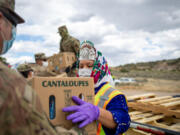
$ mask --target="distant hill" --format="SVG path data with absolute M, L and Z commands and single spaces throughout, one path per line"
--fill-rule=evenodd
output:
M 179 80 L 180 78 L 180 58 L 178 58 L 176 59 L 165 60 L 150 62 L 144 62 L 133 64 L 128 64 L 110 68 L 113 74 L 119 77 L 119 76 L 134 77 L 146 77 L 157 78 L 168 79 Z
M 133 64 L 128 64 L 121 66 L 115 67 L 115 69 L 121 69 L 122 71 L 125 70 L 144 70 L 142 71 L 150 70 L 165 71 L 180 71 L 180 58 L 176 58 L 178 59 L 165 60 L 150 62 L 145 62 Z

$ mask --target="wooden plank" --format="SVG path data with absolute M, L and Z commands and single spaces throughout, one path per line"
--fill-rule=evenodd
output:
M 179 118 L 169 117 L 165 117 L 163 120 L 163 122 L 167 122 L 169 124 L 167 125 L 172 125 L 174 123 L 180 123 L 180 119 Z
M 166 116 L 175 116 L 176 118 L 180 118 L 180 110 L 172 110 L 167 108 L 167 107 L 160 105 L 154 105 L 146 103 L 136 102 L 129 102 L 128 104 L 129 108 L 132 108 L 139 111 L 150 111 L 154 113 L 155 114 L 164 114 Z
M 164 118 L 164 115 L 156 115 L 148 118 L 146 118 L 139 120 L 135 121 L 137 122 L 144 123 L 147 123 L 157 120 Z
M 165 99 L 160 101 L 152 102 L 149 103 L 153 104 L 161 104 L 168 103 L 173 101 L 177 101 L 180 100 L 180 98 L 171 98 L 169 99 Z
M 131 108 L 135 109 L 139 111 L 151 111 L 154 109 L 152 108 L 153 106 L 154 105 L 150 106 L 148 105 L 150 104 L 138 102 L 129 102 L 128 105 L 129 108 Z
M 168 109 L 165 107 L 163 108 L 166 108 L 162 110 L 162 113 L 166 116 L 175 116 L 176 118 L 180 118 L 180 111 L 178 110 L 174 110 Z M 155 112 L 154 110 L 153 112 Z
M 127 132 L 124 134 L 131 135 L 153 135 L 151 133 L 147 133 L 143 131 L 134 129 L 133 128 L 129 128 Z
M 174 107 L 170 107 L 169 109 L 171 110 L 180 111 L 180 105 L 178 105 Z
M 147 93 L 149 94 L 145 94 L 133 96 L 129 96 L 128 95 L 127 100 L 138 100 L 147 98 L 151 98 L 157 96 L 153 93 Z
M 147 124 L 152 124 L 150 125 L 162 128 L 169 129 L 169 126 L 165 124 L 161 123 L 158 123 L 157 121 L 153 121 Z
M 155 114 L 149 113 L 141 113 L 143 114 L 133 115 L 131 118 L 131 120 L 134 120 L 143 119 L 147 117 L 149 117 Z
M 180 101 L 175 101 L 174 102 L 166 103 L 160 105 L 167 107 L 168 108 L 170 108 L 180 105 Z
M 134 112 L 129 112 L 129 115 L 134 115 L 143 113 L 144 112 L 136 111 L 132 111 Z
M 131 108 L 135 109 L 139 111 L 150 111 L 158 113 L 161 113 L 165 111 L 163 110 L 167 110 L 165 107 L 157 105 L 159 106 L 157 107 L 156 105 L 152 105 L 147 103 L 135 102 L 129 102 L 128 105 L 129 108 Z
M 131 117 L 131 120 L 135 121 L 139 119 L 141 119 L 141 117 L 133 117 L 135 116 Z
M 180 123 L 176 123 L 176 124 L 170 126 L 170 129 L 180 132 Z
M 165 96 L 161 97 L 158 97 L 147 99 L 138 100 L 137 102 L 145 102 L 143 103 L 148 102 L 159 101 L 160 100 L 172 98 L 171 96 Z
M 180 123 L 177 123 L 173 125 L 168 124 L 164 123 L 160 123 L 156 121 L 152 121 L 154 122 L 147 123 L 149 124 L 153 126 L 154 126 L 167 129 L 177 131 L 179 132 L 180 130 Z M 163 119 L 164 121 L 164 118 Z

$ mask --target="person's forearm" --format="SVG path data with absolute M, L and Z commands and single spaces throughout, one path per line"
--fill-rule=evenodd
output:
M 102 125 L 108 128 L 112 128 L 110 129 L 116 128 L 117 124 L 115 123 L 112 115 L 111 112 L 101 108 L 99 108 L 100 112 L 100 114 L 98 120 Z

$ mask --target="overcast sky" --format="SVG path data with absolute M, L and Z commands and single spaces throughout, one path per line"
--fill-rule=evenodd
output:
M 57 28 L 62 25 L 66 25 L 69 31 L 70 35 L 79 39 L 80 41 L 87 40 L 94 42 L 96 48 L 101 51 L 108 60 L 110 66 L 115 66 L 130 63 L 142 62 L 176 58 L 180 57 L 180 0 L 50 0 L 45 2 L 45 0 L 16 0 L 16 10 L 26 21 L 26 23 L 18 26 L 17 34 L 18 35 L 14 44 L 10 51 L 5 55 L 4 55 L 11 64 L 19 62 L 34 62 L 34 53 L 43 52 L 48 56 L 59 52 L 59 47 L 60 37 L 57 33 Z

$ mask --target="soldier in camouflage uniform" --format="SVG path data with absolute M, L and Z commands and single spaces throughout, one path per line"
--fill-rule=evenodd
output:
M 43 66 L 43 61 L 44 63 L 47 59 L 44 53 L 37 53 L 36 55 L 35 53 L 35 58 L 36 64 L 41 65 L 39 66 Z
M 26 78 L 27 81 L 30 86 L 32 86 L 32 78 L 34 73 L 32 68 L 30 68 L 32 67 L 27 64 L 20 64 L 17 69 L 21 74 L 24 78 Z
M 34 71 L 34 75 L 37 76 L 45 77 L 52 76 L 56 76 L 56 73 L 49 71 L 48 72 L 47 64 L 48 66 L 47 58 L 44 53 L 39 53 L 35 54 L 35 59 L 36 63 L 34 64 L 29 64 L 32 68 Z
M 76 57 L 77 56 L 79 52 L 80 44 L 79 40 L 69 35 L 68 31 L 65 25 L 58 28 L 58 33 L 59 33 L 61 37 L 60 46 L 60 52 L 71 52 L 75 53 Z
M 35 92 L 31 87 L 27 85 L 26 80 L 18 73 L 10 69 L 6 66 L 0 62 L 0 135 L 54 135 L 61 134 L 61 133 L 61 129 L 59 133 L 51 126 L 42 109 L 42 107 L 39 99 Z M 0 0 L 0 54 L 4 54 L 11 48 L 16 35 L 15 29 L 16 25 L 25 22 L 22 18 L 14 12 L 14 8 L 15 2 L 14 0 Z M 66 132 L 61 135 L 67 134 L 71 135 L 74 133 Z
M 33 69 L 31 68 L 32 67 L 27 64 L 20 64 L 17 69 L 25 78 L 29 79 L 33 77 Z
M 80 47 L 80 41 L 77 39 L 69 35 L 68 31 L 65 25 L 62 26 L 58 28 L 58 33 L 59 33 L 61 37 L 60 46 L 60 52 L 71 52 L 75 53 L 76 56 L 78 56 Z M 75 64 L 76 66 L 75 62 L 71 67 L 67 67 L 66 72 L 67 73 L 69 77 L 75 77 L 76 75 L 75 71 L 76 67 Z

